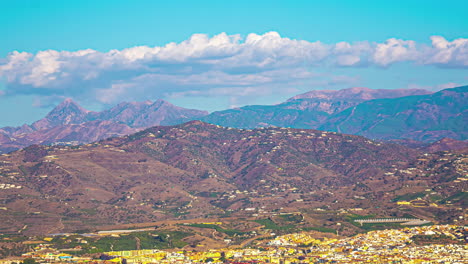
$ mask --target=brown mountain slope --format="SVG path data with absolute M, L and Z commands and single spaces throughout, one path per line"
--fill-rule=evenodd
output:
M 96 120 L 78 124 L 73 124 L 56 126 L 51 128 L 33 132 L 27 135 L 27 138 L 36 144 L 42 144 L 46 145 L 53 144 L 81 144 L 100 140 L 100 139 L 126 135 L 137 132 L 139 129 L 132 128 L 124 124 L 110 121 L 104 121 Z
M 0 232 L 17 232 L 27 224 L 26 233 L 49 233 L 94 228 L 105 224 L 146 222 L 169 219 L 216 217 L 243 217 L 261 213 L 265 217 L 276 212 L 299 211 L 306 213 L 312 209 L 327 206 L 332 210 L 359 207 L 375 210 L 376 206 L 388 206 L 387 214 L 397 210 L 390 201 L 394 197 L 409 192 L 427 189 L 427 185 L 446 181 L 447 177 L 452 178 L 447 184 L 457 178 L 455 170 L 441 174 L 434 170 L 431 177 L 421 173 L 434 164 L 430 162 L 422 164 L 416 163 L 419 152 L 398 145 L 378 143 L 362 137 L 311 130 L 273 128 L 250 130 L 241 130 L 226 128 L 195 121 L 176 126 L 154 127 L 129 136 L 111 139 L 79 147 L 57 147 L 35 146 L 0 157 L 0 200 L 3 210 L 0 216 Z M 457 192 L 458 188 L 452 188 L 445 193 L 440 193 L 445 197 Z M 415 184 L 411 189 L 404 189 L 407 184 Z M 446 160 L 443 167 L 452 168 Z M 408 166 L 415 167 L 407 172 Z
M 423 149 L 427 152 L 431 152 L 429 153 L 440 151 L 454 151 L 459 150 L 468 149 L 468 142 L 464 141 L 461 141 L 449 138 L 444 138 L 442 139 L 432 143 Z

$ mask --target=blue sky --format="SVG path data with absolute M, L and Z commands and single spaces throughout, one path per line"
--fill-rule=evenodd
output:
M 466 19 L 467 1 L 244 1 L 128 1 L 118 0 L 106 1 L 0 0 L 0 112 L 0 126 L 30 123 L 42 117 L 56 104 L 66 97 L 71 97 L 87 108 L 98 110 L 125 100 L 154 100 L 162 98 L 181 106 L 213 111 L 248 104 L 271 104 L 280 102 L 296 94 L 315 89 L 338 89 L 360 86 L 372 88 L 422 88 L 435 90 L 468 83 L 468 19 Z M 174 46 L 166 47 L 172 41 Z

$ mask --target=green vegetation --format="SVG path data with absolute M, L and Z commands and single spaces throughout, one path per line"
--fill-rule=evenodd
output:
M 466 205 L 468 200 L 468 192 L 465 192 L 461 191 L 456 193 L 455 194 L 440 201 L 440 203 L 444 204 L 448 202 L 448 201 L 455 202 L 461 201 L 464 204 L 462 205 Z
M 25 258 L 22 263 L 25 264 L 35 264 L 39 262 L 36 262 L 34 258 Z
M 133 235 L 132 236 L 126 235 L 125 236 L 117 237 L 103 237 L 92 243 L 95 248 L 93 249 L 89 249 L 90 254 L 91 253 L 95 253 L 108 251 L 131 250 L 136 250 L 136 242 Z
M 188 215 L 189 213 L 188 211 L 182 212 L 177 211 L 173 213 L 174 215 L 174 217 L 179 218 L 177 217 Z
M 443 197 L 437 194 L 434 194 L 429 196 L 430 201 L 435 202 L 439 201 L 443 199 Z
M 295 227 L 295 226 L 291 224 L 285 225 L 279 225 L 274 222 L 270 219 L 260 219 L 258 220 L 253 220 L 256 222 L 264 226 L 265 229 L 278 230 L 287 230 L 294 229 Z
M 416 235 L 411 238 L 415 243 L 419 245 L 424 244 L 464 244 L 462 243 L 464 242 L 455 240 L 451 237 L 446 235 L 441 234 L 438 234 L 434 235 Z
M 303 218 L 302 215 L 298 214 L 287 214 L 285 215 L 280 215 L 280 219 L 281 218 L 285 221 L 289 222 L 298 223 L 302 222 Z
M 307 231 L 313 231 L 311 230 L 315 231 L 327 233 L 336 233 L 336 230 L 331 228 L 321 227 L 306 227 L 302 228 L 302 230 Z
M 349 222 L 354 222 L 354 220 L 363 219 L 368 219 L 375 218 L 376 216 L 375 214 L 365 215 L 353 214 L 349 214 L 345 216 L 345 220 Z
M 85 208 L 81 209 L 78 209 L 88 215 L 96 215 L 97 213 L 97 209 L 95 208 L 90 208 L 86 209 Z
M 28 175 L 28 171 L 26 167 L 22 165 L 18 166 L 18 168 L 22 173 L 25 177 L 26 176 Z
M 365 223 L 361 226 L 362 225 L 358 224 L 360 228 L 365 230 L 368 231 L 375 230 L 394 229 L 403 228 L 400 223 Z
M 216 198 L 223 194 L 222 192 L 209 192 L 203 191 L 205 192 L 200 192 L 194 195 L 201 197 L 212 198 Z
M 66 237 L 54 237 L 51 243 L 55 245 L 58 249 L 63 249 L 74 248 L 79 246 L 83 249 L 77 253 L 81 254 L 86 253 L 99 253 L 109 251 L 132 250 L 136 250 L 139 243 L 141 249 L 158 249 L 181 248 L 188 244 L 181 240 L 190 235 L 190 233 L 175 231 L 171 231 L 169 232 L 142 232 L 120 235 L 116 237 L 112 236 L 98 237 L 85 237 L 77 235 Z M 75 252 L 69 252 L 73 254 Z
M 4 234 L 0 234 L 0 240 L 7 240 L 9 242 L 21 242 L 29 240 L 29 237 L 21 235 Z
M 246 233 L 235 229 L 224 229 L 221 227 L 217 225 L 213 224 L 190 224 L 186 226 L 188 226 L 202 228 L 207 228 L 214 229 L 219 232 L 224 233 L 229 236 L 233 236 L 237 235 L 238 236 L 243 235 Z
M 398 196 L 391 200 L 394 202 L 401 201 L 410 201 L 415 199 L 424 197 L 427 194 L 423 192 L 419 192 L 417 193 L 410 193 Z

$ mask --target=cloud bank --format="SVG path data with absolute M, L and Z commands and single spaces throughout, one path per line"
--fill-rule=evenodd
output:
M 383 43 L 375 43 L 366 41 L 354 43 L 342 42 L 334 44 L 326 44 L 319 41 L 312 42 L 281 37 L 277 32 L 270 32 L 262 35 L 250 34 L 244 38 L 239 35 L 228 35 L 224 33 L 211 37 L 204 34 L 195 34 L 181 43 L 170 43 L 161 47 L 140 46 L 126 49 L 101 52 L 89 49 L 71 52 L 50 50 L 42 51 L 35 54 L 14 51 L 0 61 L 0 77 L 6 85 L 4 96 L 21 94 L 34 95 L 45 98 L 56 97 L 81 97 L 94 98 L 101 103 L 113 103 L 124 100 L 137 100 L 146 97 L 154 98 L 176 96 L 211 96 L 215 95 L 240 96 L 266 94 L 299 84 L 319 84 L 337 82 L 352 82 L 353 78 L 346 76 L 323 76 L 314 72 L 315 67 L 388 67 L 399 62 L 409 62 L 421 65 L 430 65 L 447 68 L 468 68 L 468 39 L 462 38 L 450 41 L 438 36 L 431 37 L 432 45 L 419 44 L 414 41 L 391 38 Z

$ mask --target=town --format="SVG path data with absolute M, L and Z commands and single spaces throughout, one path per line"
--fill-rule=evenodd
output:
M 0 264 L 26 263 L 26 259 L 32 260 L 37 263 L 181 263 L 285 263 L 417 263 L 466 263 L 468 252 L 468 227 L 452 225 L 432 225 L 398 229 L 392 229 L 372 231 L 345 238 L 317 238 L 316 233 L 306 232 L 289 234 L 266 239 L 255 240 L 251 245 L 243 248 L 230 247 L 217 249 L 201 250 L 183 248 L 161 249 L 149 249 L 110 251 L 92 255 L 81 255 L 74 252 L 58 250 L 49 242 L 54 239 L 46 236 L 40 241 L 36 241 L 35 248 L 19 257 L 14 257 L 0 260 Z M 57 234 L 62 239 L 68 239 L 72 237 L 79 243 L 87 243 L 85 239 L 77 237 L 72 234 Z M 123 230 L 111 232 L 105 232 L 100 234 L 109 236 L 124 232 Z

